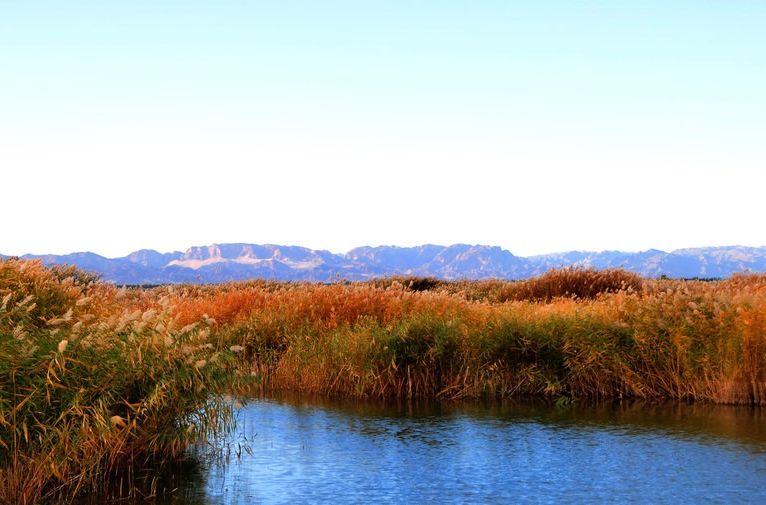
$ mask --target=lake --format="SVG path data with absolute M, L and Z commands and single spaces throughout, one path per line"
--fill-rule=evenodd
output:
M 438 403 L 386 403 L 335 401 L 287 396 L 252 400 L 238 412 L 238 429 L 228 440 L 228 463 L 186 465 L 161 485 L 176 490 L 162 501 L 169 503 L 219 504 L 280 503 L 593 503 L 766 503 L 766 416 L 761 409 L 704 405 L 627 403 L 619 404 L 576 403 L 562 406 L 538 401 Z

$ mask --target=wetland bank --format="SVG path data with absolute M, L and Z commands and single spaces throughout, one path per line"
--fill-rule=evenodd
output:
M 0 262 L 0 482 L 0 500 L 27 503 L 109 493 L 148 466 L 187 458 L 189 446 L 231 433 L 235 425 L 234 398 L 259 393 L 272 396 L 290 392 L 363 403 L 375 400 L 497 401 L 531 397 L 547 400 L 552 413 L 588 401 L 695 402 L 694 409 L 722 409 L 759 416 L 766 397 L 766 275 L 740 275 L 714 282 L 643 279 L 624 271 L 558 270 L 528 281 L 443 282 L 431 279 L 403 278 L 327 285 L 260 281 L 209 286 L 163 286 L 151 289 L 119 289 L 78 270 L 18 260 Z M 239 413 L 258 427 L 265 412 L 289 420 L 297 415 L 292 405 L 256 400 Z M 753 479 L 763 476 L 763 457 L 759 444 L 740 473 Z M 670 447 L 645 454 L 644 466 L 662 465 L 661 457 L 694 447 Z M 514 440 L 534 440 L 534 433 L 516 432 L 513 422 L 487 438 L 512 443 L 502 433 L 515 432 Z M 477 426 L 459 426 L 446 439 L 481 436 L 481 420 Z M 365 414 L 342 414 L 344 427 L 365 420 Z M 469 455 L 464 467 L 477 469 L 485 456 Z M 403 446 L 380 448 L 407 460 Z M 334 419 L 334 409 L 321 406 L 311 411 Z M 710 458 L 728 455 L 700 452 L 699 469 Z M 575 430 L 564 437 L 576 442 L 584 432 Z M 572 447 L 551 442 L 538 447 L 555 446 L 567 453 Z M 445 453 L 423 455 L 424 466 L 430 457 L 443 458 Z M 635 461 L 636 454 L 627 452 L 624 461 Z M 251 484 L 268 490 L 270 482 Z

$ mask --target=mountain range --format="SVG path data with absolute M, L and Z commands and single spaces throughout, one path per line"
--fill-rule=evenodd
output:
M 445 279 L 523 279 L 543 273 L 549 269 L 569 266 L 598 269 L 621 267 L 648 277 L 695 278 L 723 278 L 737 272 L 766 272 L 766 247 L 749 247 L 735 246 L 680 249 L 669 252 L 653 249 L 640 252 L 603 251 L 599 252 L 574 251 L 526 257 L 517 256 L 497 246 L 456 244 L 448 246 L 426 245 L 411 247 L 381 246 L 356 248 L 343 255 L 295 246 L 245 244 L 241 243 L 190 247 L 186 252 L 161 253 L 153 250 L 140 250 L 119 258 L 107 258 L 91 252 L 81 252 L 62 255 L 24 255 L 23 259 L 40 259 L 47 264 L 69 264 L 101 275 L 103 280 L 120 284 L 212 283 L 259 278 L 281 280 L 328 282 L 340 279 L 361 280 L 394 275 L 429 276 Z

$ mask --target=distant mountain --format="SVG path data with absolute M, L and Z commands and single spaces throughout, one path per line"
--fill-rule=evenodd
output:
M 499 247 L 461 244 L 443 246 L 430 244 L 414 247 L 381 246 L 355 248 L 344 255 L 294 246 L 242 244 L 194 246 L 183 252 L 160 253 L 153 250 L 140 250 L 121 258 L 108 258 L 89 252 L 81 252 L 64 255 L 24 255 L 29 259 L 37 258 L 48 264 L 69 264 L 100 274 L 105 281 L 121 284 L 210 283 L 259 278 L 266 279 L 327 282 L 339 279 L 359 280 L 396 275 L 431 276 L 446 279 L 522 279 L 543 273 L 549 269 L 569 266 L 600 269 L 621 267 L 648 277 L 666 276 L 676 278 L 712 278 L 727 277 L 736 272 L 766 272 L 766 247 L 743 247 L 739 246 L 683 249 L 667 252 L 654 249 L 635 253 L 615 251 L 590 252 L 574 251 L 521 258 Z
M 494 278 L 519 278 L 528 276 L 527 260 L 515 256 L 509 252 L 498 247 L 476 246 L 458 244 L 446 247 L 431 244 L 417 247 L 402 247 L 388 246 L 355 248 L 346 254 L 345 258 L 373 276 L 400 275 L 432 276 L 447 279 L 467 278 L 471 279 Z

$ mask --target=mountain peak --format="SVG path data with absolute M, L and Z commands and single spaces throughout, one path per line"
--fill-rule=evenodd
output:
M 47 264 L 71 264 L 102 275 L 105 280 L 121 284 L 149 284 L 191 282 L 220 282 L 258 278 L 331 282 L 340 277 L 349 280 L 363 280 L 377 277 L 399 275 L 427 276 L 445 279 L 485 279 L 490 278 L 521 279 L 540 274 L 551 268 L 571 267 L 592 268 L 623 268 L 646 276 L 693 277 L 726 277 L 738 271 L 766 272 L 766 247 L 750 247 L 738 246 L 677 249 L 669 253 L 654 249 L 638 252 L 604 251 L 599 252 L 573 251 L 527 257 L 519 257 L 498 246 L 475 244 L 454 244 L 449 246 L 430 244 L 404 247 L 395 245 L 358 247 L 343 255 L 303 247 L 271 244 L 224 243 L 189 247 L 185 252 L 162 253 L 149 249 L 138 250 L 122 258 L 109 259 L 91 252 L 81 252 L 62 255 L 28 255 L 23 257 L 40 259 Z

